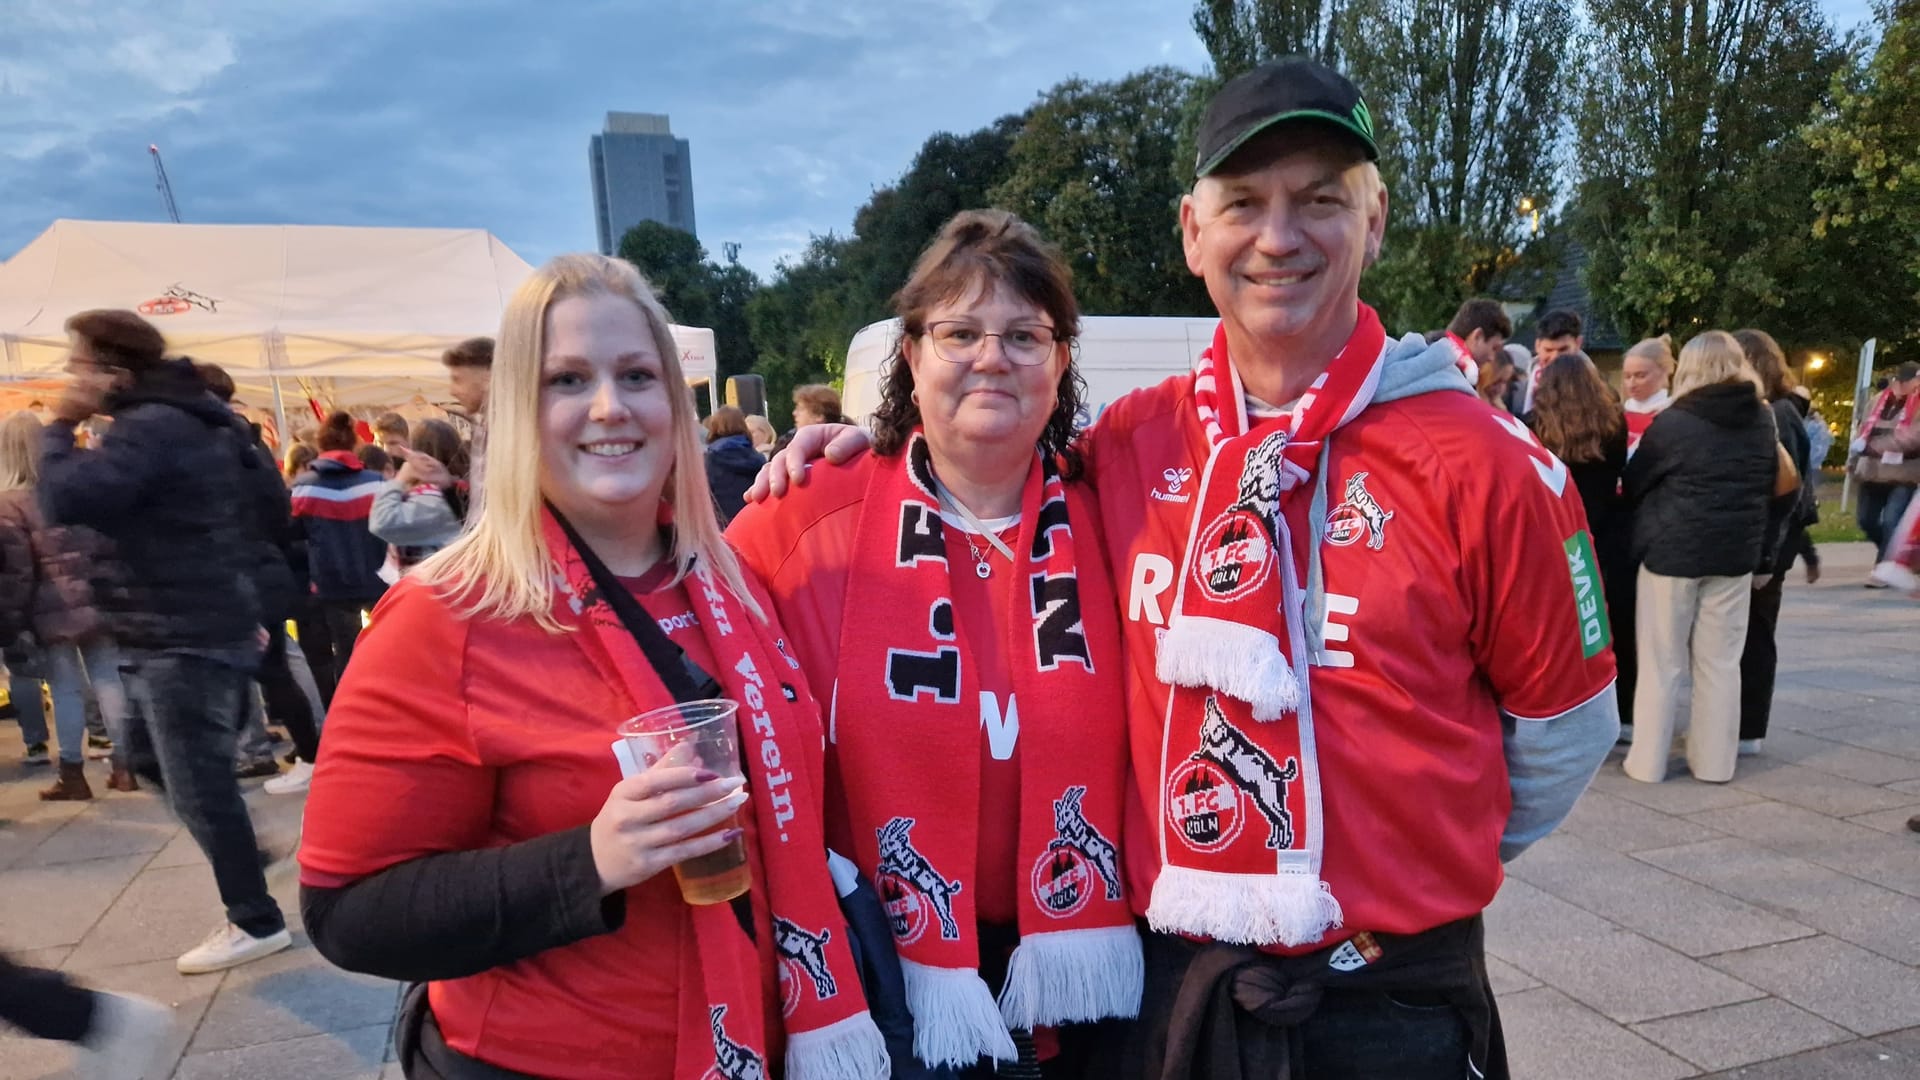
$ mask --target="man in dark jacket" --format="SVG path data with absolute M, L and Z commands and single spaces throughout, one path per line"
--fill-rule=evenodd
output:
M 131 311 L 87 311 L 69 319 L 71 380 L 44 435 L 39 493 L 52 522 L 91 526 L 112 540 L 129 580 L 128 588 L 104 601 L 127 661 L 128 689 L 142 720 L 128 723 L 133 767 L 166 788 L 170 803 L 212 866 L 227 916 L 222 925 L 176 963 L 183 974 L 222 970 L 284 949 L 291 943 L 283 915 L 268 891 L 250 818 L 232 770 L 242 702 L 260 654 L 261 625 L 241 504 L 243 462 L 252 452 L 235 428 L 230 411 L 209 394 L 188 361 L 164 359 L 164 340 L 156 329 Z M 98 450 L 76 448 L 75 426 L 103 410 L 114 420 Z

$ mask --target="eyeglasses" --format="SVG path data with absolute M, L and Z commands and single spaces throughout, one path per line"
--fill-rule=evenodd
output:
M 953 363 L 974 363 L 984 354 L 987 338 L 998 338 L 1003 352 L 1012 363 L 1024 366 L 1037 366 L 1045 363 L 1059 339 L 1053 327 L 1040 324 L 1009 326 L 999 333 L 987 333 L 976 323 L 964 320 L 950 320 L 930 324 L 925 332 L 931 339 L 936 353 L 944 360 Z

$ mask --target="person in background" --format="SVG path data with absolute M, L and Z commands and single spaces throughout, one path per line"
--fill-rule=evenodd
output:
M 392 480 L 386 482 L 373 502 L 368 525 L 374 536 L 394 546 L 396 568 L 403 575 L 458 537 L 469 508 L 465 483 L 469 470 L 467 453 L 451 423 L 435 419 L 417 421 L 410 434 L 410 449 L 403 451 L 403 462 Z
M 299 676 L 306 660 L 291 656 L 286 623 L 298 614 L 298 598 L 308 582 L 294 573 L 299 532 L 293 521 L 289 493 L 276 473 L 272 455 L 260 437 L 259 428 L 235 411 L 234 423 L 259 460 L 259 467 L 243 471 L 246 534 L 254 553 L 253 581 L 267 638 L 256 676 L 267 714 L 285 727 L 295 749 L 292 770 L 283 778 L 269 744 L 264 753 L 242 746 L 257 757 L 250 761 L 244 752 L 238 765 L 239 776 L 272 776 L 265 788 L 272 794 L 291 794 L 304 789 L 318 755 L 319 721 L 314 701 Z M 232 408 L 236 387 L 229 373 L 214 364 L 196 364 L 196 371 L 215 397 Z M 258 721 L 259 701 L 249 694 L 242 728 L 251 730 Z
M 375 615 L 364 653 L 341 684 L 307 808 L 300 856 L 304 923 L 320 953 L 345 969 L 414 982 L 397 1027 L 407 1076 L 644 1080 L 779 1076 L 798 1077 L 880 1080 L 889 1074 L 885 1042 L 869 1017 L 825 858 L 820 812 L 824 736 L 816 705 L 757 584 L 744 575 L 715 518 L 668 316 L 632 264 L 595 255 L 566 255 L 531 273 L 506 303 L 489 417 L 489 507 L 468 532 L 394 587 Z M 625 778 L 609 745 L 624 718 L 698 696 L 738 701 L 742 777 L 691 767 L 672 755 Z M 733 904 L 688 905 L 669 869 L 737 842 L 751 870 L 751 889 Z M 805 956 L 783 1004 L 776 942 Z
M 443 353 L 442 362 L 448 372 L 450 394 L 457 406 L 446 411 L 468 422 L 470 432 L 468 442 L 471 465 L 469 483 L 471 493 L 477 502 L 484 481 L 487 402 L 495 343 L 493 338 L 484 336 L 466 339 Z
M 1920 363 L 1902 363 L 1868 409 L 1850 448 L 1853 477 L 1860 481 L 1857 521 L 1868 540 L 1875 545 L 1875 563 L 1887 560 L 1896 527 L 1920 483 L 1920 387 Z M 1883 588 L 1887 585 L 1870 576 L 1865 583 L 1869 588 Z
M 1668 385 L 1675 368 L 1671 335 L 1642 340 L 1628 349 L 1623 360 L 1622 377 L 1623 401 L 1628 437 L 1628 453 L 1632 453 L 1654 418 L 1669 405 L 1671 400 Z
M 1754 576 L 1745 643 L 1740 662 L 1740 707 L 1739 754 L 1758 754 L 1768 730 L 1777 668 L 1777 631 L 1786 573 L 1792 568 L 1798 545 L 1790 537 L 1803 526 L 1801 517 L 1806 491 L 1804 479 L 1810 469 L 1810 451 L 1795 390 L 1797 385 L 1780 346 L 1768 332 L 1756 329 L 1741 329 L 1734 334 L 1757 377 L 1772 414 L 1777 438 L 1801 481 L 1787 494 L 1776 493 L 1769 507 L 1761 566 Z
M 1463 359 L 1463 371 L 1475 382 L 1481 381 L 1483 371 L 1504 355 L 1504 346 L 1512 334 L 1512 320 L 1496 300 L 1475 297 L 1464 302 L 1448 326 L 1445 336 L 1459 351 Z
M 164 1056 L 175 1021 L 172 1008 L 143 996 L 90 990 L 75 984 L 68 976 L 53 970 L 22 966 L 0 953 L 0 1022 L 15 1026 L 31 1037 L 71 1043 L 76 1051 L 75 1065 L 81 1080 L 132 1080 L 158 1076 L 170 1059 Z
M 1811 540 L 1810 529 L 1819 522 L 1820 506 L 1819 490 L 1823 469 L 1835 440 L 1826 420 L 1812 399 L 1810 390 L 1803 384 L 1793 390 L 1805 415 L 1802 423 L 1809 442 L 1809 469 L 1803 479 L 1805 492 L 1804 503 L 1800 516 L 1801 526 L 1788 539 L 1804 565 L 1808 585 L 1817 583 L 1821 573 L 1821 562 L 1817 545 Z
M 1550 311 L 1541 317 L 1537 326 L 1534 347 L 1534 362 L 1529 370 L 1520 407 L 1515 414 L 1524 417 L 1533 411 L 1537 383 L 1544 372 L 1560 357 L 1582 351 L 1584 347 L 1582 319 L 1576 312 L 1561 309 Z
M 1632 779 L 1658 784 L 1666 776 L 1681 679 L 1692 670 L 1692 704 L 1685 752 L 1694 778 L 1719 784 L 1733 779 L 1741 711 L 1740 658 L 1746 638 L 1755 571 L 1768 564 L 1765 546 L 1770 502 L 1780 471 L 1779 441 L 1759 381 L 1736 339 L 1722 331 L 1707 331 L 1690 340 L 1680 352 L 1671 404 L 1649 427 L 1621 478 L 1633 519 L 1633 555 L 1640 564 L 1636 601 L 1638 672 L 1632 742 L 1623 768 Z
M 306 471 L 318 457 L 318 449 L 303 442 L 297 442 L 287 447 L 282 472 L 288 486 Z
M 770 455 L 773 451 L 778 438 L 769 420 L 760 414 L 746 414 L 745 422 L 755 450 L 764 456 Z
M 794 427 L 782 436 L 776 445 L 776 452 L 784 447 L 792 438 L 795 431 L 802 427 L 829 424 L 846 424 L 851 422 L 843 415 L 840 395 L 832 387 L 820 384 L 808 384 L 796 387 L 792 394 Z
M 391 480 L 397 472 L 397 464 L 394 458 L 379 446 L 373 443 L 362 443 L 355 451 L 355 455 L 359 460 L 363 469 L 379 476 L 385 480 Z
M 292 944 L 282 912 L 266 887 L 260 849 L 233 770 L 241 707 L 259 657 L 261 626 L 242 502 L 247 486 L 242 470 L 265 466 L 188 361 L 166 359 L 164 339 L 152 325 L 130 311 L 88 311 L 68 319 L 70 381 L 43 436 L 39 495 L 50 522 L 94 528 L 110 542 L 130 585 L 106 600 L 131 700 L 126 746 L 133 770 L 164 788 L 172 807 L 210 864 L 226 911 L 222 924 L 175 962 L 182 974 L 210 973 L 259 959 Z M 74 443 L 75 425 L 103 409 L 115 417 L 101 448 L 81 451 Z
M 708 439 L 704 456 L 706 473 L 723 526 L 739 513 L 744 503 L 744 492 L 751 486 L 766 458 L 753 447 L 745 413 L 735 406 L 722 406 L 705 419 L 704 425 Z
M 378 446 L 392 458 L 398 459 L 409 445 L 409 428 L 406 419 L 397 413 L 389 411 L 380 414 L 372 422 L 373 444 Z
M 22 632 L 16 651 L 32 653 L 23 665 L 10 658 L 11 694 L 27 733 L 29 717 L 37 716 L 43 705 L 39 683 L 13 673 L 39 670 L 46 675 L 58 742 L 58 776 L 53 784 L 39 793 L 41 801 L 91 800 L 94 796 L 83 769 L 88 750 L 84 696 L 90 686 L 110 731 L 122 732 L 126 709 L 118 655 L 94 596 L 106 560 L 101 539 L 89 529 L 49 525 L 35 499 L 42 425 L 32 412 L 19 412 L 0 422 L 0 580 L 0 604 L 8 629 Z M 136 790 L 131 773 L 117 761 L 109 787 L 116 790 Z
M 1476 391 L 1479 397 L 1493 408 L 1503 412 L 1510 412 L 1509 402 L 1514 387 L 1523 375 L 1510 352 L 1518 346 L 1503 347 L 1487 364 L 1479 366 L 1476 375 Z
M 387 556 L 387 544 L 373 535 L 367 526 L 373 503 L 385 481 L 382 474 L 366 467 L 355 451 L 356 440 L 351 417 L 338 411 L 329 415 L 319 434 L 320 457 L 292 488 L 292 516 L 304 529 L 312 595 L 317 600 L 330 643 L 330 656 L 322 658 L 316 649 L 308 648 L 318 676 L 321 663 L 329 665 L 328 677 L 319 678 L 323 701 L 331 711 L 333 691 L 346 670 L 365 617 L 388 587 L 378 574 Z
M 1631 518 L 1620 495 L 1620 480 L 1628 459 L 1628 434 L 1619 399 L 1585 353 L 1564 354 L 1541 374 L 1531 426 L 1543 445 L 1566 464 L 1583 503 L 1602 580 L 1617 672 L 1615 687 L 1621 717 L 1631 718 L 1637 672 L 1635 641 L 1635 565 L 1631 552 Z M 1623 723 L 1621 740 L 1631 739 L 1631 726 Z

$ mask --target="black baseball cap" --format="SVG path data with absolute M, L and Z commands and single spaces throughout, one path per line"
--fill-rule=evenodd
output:
M 1324 65 L 1301 57 L 1267 62 L 1231 80 L 1216 93 L 1208 105 L 1200 125 L 1195 173 L 1197 177 L 1209 176 L 1250 139 L 1278 124 L 1291 121 L 1307 121 L 1330 125 L 1357 140 L 1369 161 L 1379 160 L 1371 114 L 1358 89 L 1348 79 Z

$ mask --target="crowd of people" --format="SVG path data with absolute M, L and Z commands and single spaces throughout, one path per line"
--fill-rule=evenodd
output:
M 1556 828 L 1623 736 L 1629 777 L 1665 779 L 1686 674 L 1694 685 L 1684 759 L 1697 780 L 1724 783 L 1766 735 L 1783 579 L 1807 543 L 1818 458 L 1783 350 L 1755 329 L 1636 344 L 1617 393 L 1585 354 L 1579 317 L 1550 312 L 1519 356 L 1500 305 L 1470 300 L 1445 332 L 1393 338 L 1357 290 L 1384 237 L 1388 203 L 1360 91 L 1328 67 L 1299 60 L 1268 63 L 1218 89 L 1200 121 L 1194 184 L 1178 210 L 1186 257 L 1221 318 L 1194 370 L 1121 398 L 1080 432 L 1079 311 L 1068 261 L 1030 225 L 1003 211 L 962 211 L 935 235 L 894 300 L 902 325 L 870 430 L 848 425 L 830 388 L 800 387 L 787 435 L 732 406 L 698 418 L 660 301 L 631 264 L 594 254 L 557 257 L 509 297 L 497 338 L 466 341 L 445 355 L 459 422 L 329 415 L 275 464 L 218 368 L 168 356 L 159 331 L 129 311 L 73 317 L 71 384 L 44 427 L 30 414 L 0 423 L 0 616 L 53 684 L 60 773 L 47 798 L 88 798 L 86 751 L 110 752 L 112 787 L 158 787 L 211 864 L 226 916 L 178 970 L 216 972 L 287 948 L 289 936 L 241 790 L 254 711 L 287 728 L 294 754 L 267 790 L 308 795 L 298 854 L 304 929 L 336 966 L 409 983 L 394 1040 L 408 1077 L 710 1078 L 1451 1077 L 1508 1075 L 1481 920 L 1509 861 Z M 131 1077 L 164 1028 L 165 1008 L 0 961 L 0 1015 Z M 1896 545 L 1914 484 L 1902 480 L 1920 373 L 1902 368 L 1858 436 L 1883 544 Z M 731 765 L 634 756 L 614 733 L 627 718 L 716 699 L 738 706 Z M 748 883 L 717 903 L 688 893 L 686 876 L 718 859 L 743 863 Z M 111 418 L 97 446 L 74 434 L 94 416 Z M 89 692 L 105 732 L 86 734 Z

